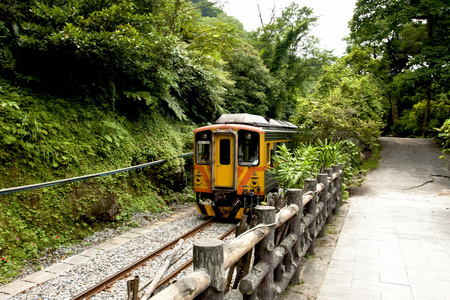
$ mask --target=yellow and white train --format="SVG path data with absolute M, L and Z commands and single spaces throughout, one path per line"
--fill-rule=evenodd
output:
M 268 120 L 261 116 L 246 114 L 224 114 L 217 120 L 215 124 L 198 128 L 194 132 L 194 189 L 196 193 L 196 200 L 198 211 L 202 214 L 229 219 L 240 219 L 242 215 L 251 212 L 255 206 L 263 202 L 267 193 L 279 187 L 275 177 L 268 172 L 272 164 L 272 156 L 281 144 L 286 144 L 290 147 L 301 138 L 297 126 L 291 123 L 272 119 Z

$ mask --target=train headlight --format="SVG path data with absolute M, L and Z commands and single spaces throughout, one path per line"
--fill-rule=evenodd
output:
M 196 178 L 195 181 L 195 182 L 197 185 L 201 184 L 202 180 L 200 178 Z
M 253 187 L 257 187 L 258 184 L 257 180 L 252 180 L 251 185 Z

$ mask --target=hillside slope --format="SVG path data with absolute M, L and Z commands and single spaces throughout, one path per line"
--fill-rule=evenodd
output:
M 122 113 L 88 100 L 82 103 L 73 99 L 61 99 L 46 95 L 38 95 L 15 87 L 2 80 L 0 84 L 0 189 L 68 178 L 118 169 L 161 159 L 170 160 L 165 164 L 114 175 L 96 178 L 78 182 L 8 194 L 0 195 L 0 282 L 6 282 L 19 271 L 25 260 L 32 259 L 43 251 L 49 251 L 61 244 L 79 239 L 99 228 L 110 225 L 117 221 L 125 220 L 135 211 L 154 211 L 163 210 L 175 192 L 183 192 L 189 183 L 189 177 L 185 170 L 185 159 L 170 159 L 191 150 L 191 140 L 193 127 L 159 114 L 145 112 L 130 114 Z

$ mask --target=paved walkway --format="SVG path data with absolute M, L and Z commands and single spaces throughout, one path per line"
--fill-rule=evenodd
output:
M 378 169 L 368 174 L 367 180 L 350 200 L 350 207 L 317 299 L 323 300 L 344 299 L 348 300 L 355 299 L 437 299 L 450 300 L 450 176 L 450 171 L 443 161 L 439 161 L 439 152 L 421 149 L 434 146 L 433 140 L 422 140 L 387 138 L 381 140 L 383 145 L 383 158 Z M 398 149 L 410 149 L 411 155 Z

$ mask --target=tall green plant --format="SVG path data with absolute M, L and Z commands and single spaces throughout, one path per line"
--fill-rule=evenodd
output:
M 272 157 L 274 166 L 270 171 L 271 173 L 276 175 L 281 186 L 285 188 L 292 188 L 302 186 L 305 179 L 311 176 L 313 166 L 318 163 L 318 148 L 313 146 L 310 144 L 303 144 L 291 152 L 284 143 L 278 149 L 277 154 Z
M 347 145 L 348 141 L 344 140 L 334 143 L 325 139 L 325 141 L 319 140 L 316 143 L 319 149 L 319 163 L 321 167 L 325 168 L 329 168 L 333 165 L 337 163 L 345 163 L 349 161 L 350 157 L 349 153 L 344 152 Z
M 340 163 L 344 164 L 345 184 L 350 185 L 358 173 L 360 150 L 355 144 L 348 140 L 343 140 L 338 142 L 317 140 L 315 144 L 305 143 L 290 151 L 285 145 L 280 146 L 276 154 L 273 158 L 274 166 L 269 172 L 276 175 L 280 185 L 284 188 L 298 188 L 304 186 L 304 179 L 316 177 L 319 172 L 323 172 L 323 168 L 329 168 L 333 165 Z

